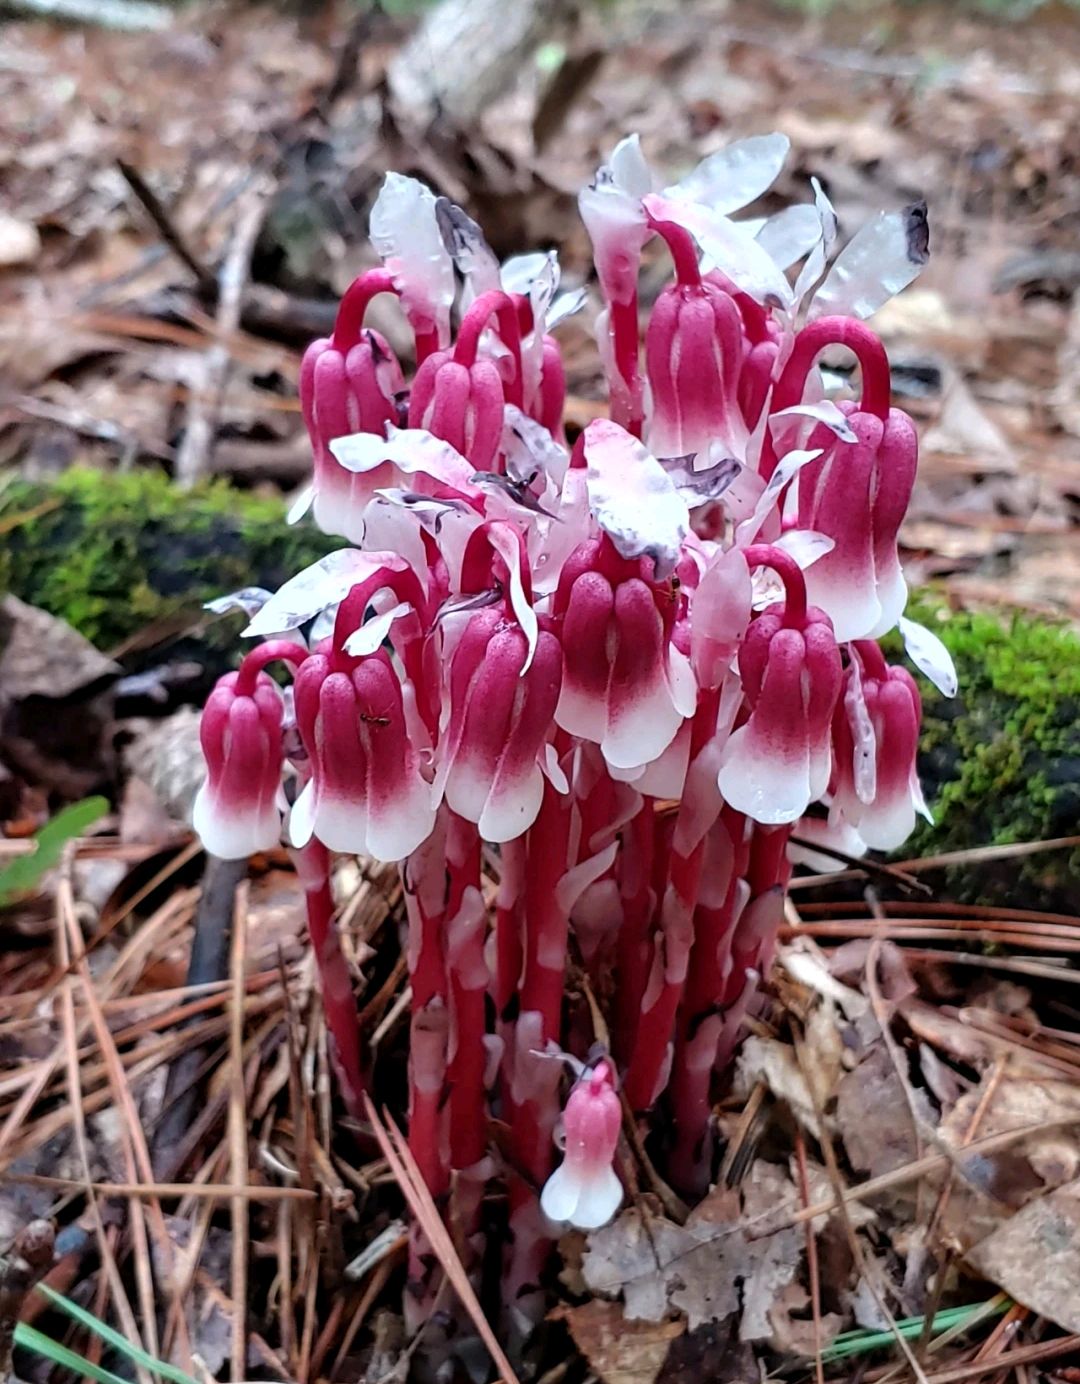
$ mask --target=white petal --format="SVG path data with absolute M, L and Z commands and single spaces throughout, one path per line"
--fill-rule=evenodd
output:
M 780 173 L 790 148 L 790 141 L 786 135 L 775 132 L 738 140 L 706 157 L 680 182 L 664 190 L 666 196 L 703 204 L 715 212 L 726 214 L 736 211 L 753 201 L 770 187 Z
M 633 196 L 640 199 L 653 190 L 653 175 L 640 147 L 640 137 L 636 132 L 625 137 L 616 145 L 608 164 L 616 186 Z
M 580 1186 L 580 1180 L 571 1174 L 564 1163 L 558 1167 L 545 1184 L 540 1199 L 541 1210 L 548 1219 L 557 1223 L 567 1223 L 572 1221 L 578 1205 Z
M 584 431 L 589 506 L 600 527 L 609 535 L 620 554 L 628 558 L 649 555 L 655 559 L 657 577 L 664 577 L 674 568 L 689 527 L 689 510 L 662 466 L 637 439 L 619 425 L 603 418 L 591 422 Z
M 440 340 L 448 334 L 450 308 L 455 294 L 454 266 L 439 229 L 435 210 L 436 198 L 430 190 L 416 179 L 391 172 L 386 176 L 370 215 L 369 229 L 372 243 L 399 285 L 405 310 L 409 315 L 427 319 L 439 329 Z
M 925 203 L 917 203 L 897 212 L 882 212 L 861 228 L 837 257 L 810 305 L 810 319 L 826 314 L 838 314 L 866 319 L 915 279 L 929 259 Z
M 244 860 L 257 852 L 273 849 L 280 841 L 280 816 L 274 804 L 269 802 L 262 811 L 238 813 L 222 811 L 204 783 L 197 793 L 192 810 L 192 825 L 207 852 L 223 860 Z
M 819 242 L 822 234 L 820 217 L 817 208 L 808 204 L 800 204 L 787 207 L 765 220 L 760 229 L 755 231 L 755 238 L 766 250 L 780 269 L 786 269 L 809 253 Z
M 614 1169 L 608 1166 L 599 1173 L 580 1182 L 576 1206 L 570 1220 L 577 1229 L 588 1230 L 597 1229 L 605 1225 L 612 1219 L 622 1203 L 624 1194 L 622 1185 Z
M 945 697 L 955 697 L 958 690 L 958 676 L 950 653 L 939 637 L 928 628 L 901 615 L 899 625 L 908 657 Z
M 410 604 L 402 602 L 395 605 L 385 613 L 371 616 L 367 621 L 350 635 L 345 643 L 345 651 L 352 656 L 361 657 L 372 654 L 384 643 L 393 621 L 413 610 Z
M 791 304 L 792 292 L 787 280 L 765 249 L 737 223 L 698 204 L 652 195 L 645 199 L 646 209 L 658 219 L 671 221 L 684 227 L 695 239 L 699 247 L 735 285 L 760 303 L 773 302 L 785 308 Z
M 776 541 L 774 545 L 789 553 L 801 569 L 805 570 L 834 549 L 836 540 L 825 534 L 811 530 L 787 530 Z
M 742 547 L 753 543 L 766 519 L 774 508 L 781 493 L 802 468 L 822 454 L 822 449 L 791 451 L 781 458 L 756 503 L 752 516 L 738 525 L 735 544 Z
M 340 602 L 353 587 L 375 573 L 381 566 L 403 572 L 408 564 L 395 553 L 387 551 L 364 552 L 346 547 L 333 552 L 290 579 L 260 609 L 243 632 L 246 637 L 264 636 L 286 629 L 295 629 L 320 613 L 326 607 Z
M 769 425 L 774 434 L 781 432 L 783 425 L 777 427 L 777 420 L 803 417 L 823 423 L 833 431 L 839 439 L 847 443 L 856 443 L 858 439 L 846 416 L 834 401 L 826 399 L 816 403 L 804 403 L 787 408 L 770 415 Z

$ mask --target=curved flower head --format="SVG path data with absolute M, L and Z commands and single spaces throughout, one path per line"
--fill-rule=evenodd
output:
M 381 650 L 357 659 L 338 653 L 312 655 L 295 678 L 296 723 L 312 766 L 312 777 L 294 805 L 291 822 L 293 845 L 302 846 L 314 835 L 333 851 L 369 855 L 381 861 L 398 861 L 413 852 L 430 833 L 436 820 L 429 787 L 420 772 L 418 756 L 408 733 L 401 683 L 388 654 Z
M 652 310 L 645 338 L 647 376 L 652 394 L 647 440 L 654 454 L 665 457 L 707 454 L 715 447 L 720 457 L 743 457 L 749 435 L 738 402 L 739 377 L 747 347 L 743 318 L 732 296 L 714 280 L 701 279 L 697 247 L 687 230 L 671 221 L 650 218 L 650 224 L 666 239 L 675 261 L 678 281 L 661 292 Z
M 581 1076 L 571 1092 L 564 1111 L 565 1153 L 563 1162 L 545 1184 L 541 1197 L 541 1209 L 550 1220 L 567 1223 L 581 1229 L 597 1229 L 611 1220 L 623 1200 L 623 1189 L 613 1165 L 621 1124 L 621 1105 L 615 1087 L 615 1075 L 610 1059 L 603 1058 Z
M 786 600 L 753 620 L 739 654 L 738 663 L 750 716 L 731 736 L 726 745 L 718 778 L 720 792 L 731 807 L 768 826 L 794 822 L 827 790 L 831 769 L 831 721 L 840 690 L 842 671 L 840 654 L 829 618 L 821 610 L 806 607 L 802 572 L 784 551 L 760 544 L 745 550 L 748 567 L 765 563 L 781 573 L 787 592 Z
M 833 726 L 836 767 L 833 803 L 870 849 L 893 850 L 901 846 L 914 829 L 916 813 L 925 810 L 917 777 L 916 758 L 921 717 L 921 698 L 913 678 L 903 668 L 888 666 L 876 644 L 860 642 L 852 646 L 852 659 L 844 674 L 843 693 L 837 704 Z
M 917 464 L 917 439 L 913 423 L 903 411 L 890 409 L 886 420 L 841 404 L 855 441 L 844 440 L 820 425 L 812 443 L 823 448 L 822 455 L 801 470 L 798 487 L 798 527 L 827 535 L 835 545 L 807 570 L 808 598 L 831 615 L 840 642 L 876 637 L 894 626 L 902 613 L 908 595 L 898 556 L 897 535 L 910 498 Z
M 254 679 L 236 671 L 221 678 L 205 704 L 200 727 L 200 740 L 209 773 L 194 802 L 193 825 L 208 852 L 220 858 L 240 860 L 279 844 L 281 817 L 276 803 L 283 765 L 283 704 L 280 691 L 269 676 L 260 671 Z
M 563 681 L 555 719 L 566 732 L 599 745 L 610 767 L 628 770 L 653 761 L 665 750 L 694 706 L 693 676 L 687 659 L 671 643 L 677 600 L 671 581 L 652 581 L 650 559 L 622 559 L 607 538 L 584 542 L 565 563 L 556 595 L 555 612 L 562 617 Z
M 449 719 L 440 745 L 435 790 L 460 817 L 477 824 L 482 839 L 498 843 L 516 839 L 535 822 L 543 796 L 542 758 L 558 701 L 563 655 L 557 637 L 547 629 L 539 631 L 532 657 L 526 635 L 501 604 L 473 614 L 452 655 L 449 673 Z
M 466 312 L 453 350 L 434 353 L 418 370 L 410 401 L 409 420 L 411 428 L 423 428 L 446 441 L 469 460 L 477 471 L 496 470 L 504 419 L 504 401 L 520 407 L 523 398 L 520 326 L 516 307 L 509 295 L 496 290 L 479 296 Z M 507 377 L 496 359 L 479 353 L 482 335 L 494 319 Z
M 395 484 L 395 471 L 389 466 L 358 476 L 339 465 L 329 446 L 335 439 L 362 431 L 383 435 L 388 424 L 399 422 L 397 399 L 404 387 L 401 368 L 391 348 L 378 333 L 362 328 L 363 316 L 370 298 L 393 287 L 387 275 L 375 270 L 358 278 L 343 298 L 333 336 L 314 341 L 304 354 L 299 383 L 301 405 L 314 456 L 314 519 L 327 534 L 339 534 L 359 543 L 363 536 L 363 513 L 377 487 Z

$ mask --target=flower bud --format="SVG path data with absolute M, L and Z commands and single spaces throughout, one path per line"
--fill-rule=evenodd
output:
M 793 823 L 827 790 L 831 768 L 830 723 L 840 690 L 842 671 L 839 649 L 828 616 L 811 606 L 800 620 L 788 622 L 785 605 L 771 607 L 752 622 L 737 661 L 750 713 L 748 720 L 732 734 L 726 746 L 718 779 L 719 790 L 730 807 L 765 825 Z
M 200 726 L 200 740 L 209 773 L 194 802 L 193 825 L 208 852 L 223 859 L 240 860 L 279 844 L 280 817 L 277 802 L 284 756 L 282 738 L 283 704 L 280 692 L 268 674 L 259 672 L 254 680 L 234 671 L 221 678 L 205 704 Z
M 301 847 L 314 835 L 333 851 L 369 855 L 381 861 L 397 861 L 412 853 L 431 832 L 435 818 L 430 788 L 420 773 L 418 757 L 408 735 L 401 685 L 388 654 L 383 650 L 357 660 L 337 652 L 310 656 L 296 676 L 295 695 L 297 726 L 311 762 L 312 776 L 293 808 L 291 825 L 293 844 Z
M 870 849 L 893 850 L 902 845 L 914 828 L 916 811 L 925 811 L 917 776 L 916 761 L 921 714 L 921 698 L 913 678 L 903 668 L 887 666 L 876 644 L 859 643 L 853 646 L 852 660 L 845 672 L 842 695 L 836 707 L 833 726 L 836 767 L 833 803 Z
M 565 1155 L 562 1163 L 545 1184 L 541 1197 L 541 1209 L 550 1220 L 570 1224 L 580 1229 L 597 1229 L 611 1220 L 623 1200 L 623 1189 L 613 1165 L 621 1124 L 621 1105 L 615 1088 L 612 1064 L 606 1057 L 584 1073 L 571 1092 L 564 1111 Z
M 646 369 L 652 396 L 652 412 L 647 434 L 649 449 L 660 458 L 715 452 L 742 459 L 749 434 L 738 404 L 738 387 L 744 352 L 743 323 L 738 309 L 727 292 L 700 280 L 697 284 L 675 284 L 663 290 L 653 308 L 646 333 Z
M 452 655 L 449 678 L 450 716 L 439 751 L 440 765 L 435 787 L 444 791 L 447 804 L 460 816 L 476 824 L 483 839 L 498 843 L 515 839 L 532 825 L 540 809 L 544 785 L 540 759 L 552 724 L 561 681 L 562 653 L 557 636 L 542 629 L 530 663 L 527 637 L 501 606 L 473 614 Z

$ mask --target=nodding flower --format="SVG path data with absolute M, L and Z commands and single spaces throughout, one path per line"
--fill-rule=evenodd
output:
M 387 424 L 400 424 L 398 401 L 405 389 L 401 368 L 391 348 L 379 334 L 362 326 L 368 302 L 380 292 L 394 292 L 392 277 L 384 270 L 372 270 L 360 276 L 347 291 L 338 313 L 333 336 L 314 341 L 305 352 L 301 367 L 299 389 L 303 416 L 312 446 L 314 462 L 314 517 L 321 530 L 361 543 L 364 533 L 363 515 L 377 488 L 397 484 L 396 473 L 390 464 L 361 475 L 342 467 L 329 449 L 332 440 L 362 431 L 384 436 Z
M 274 640 L 260 646 L 247 656 L 238 671 L 222 676 L 207 701 L 200 725 L 200 741 L 208 773 L 193 805 L 193 825 L 207 850 L 220 858 L 241 860 L 280 843 L 281 816 L 278 804 L 285 753 L 283 736 L 284 706 L 281 691 L 264 670 L 267 663 L 281 659 L 297 665 L 306 659 L 306 650 L 290 642 Z
M 602 1058 L 579 1078 L 569 1095 L 563 1115 L 564 1160 L 544 1185 L 540 1201 L 541 1209 L 550 1220 L 586 1230 L 600 1228 L 613 1218 L 623 1199 L 623 1187 L 613 1166 L 621 1124 L 621 1104 L 616 1090 L 614 1070 L 610 1059 Z
M 560 616 L 564 661 L 562 688 L 554 719 L 566 732 L 599 745 L 610 767 L 629 770 L 653 761 L 669 746 L 694 704 L 693 676 L 688 661 L 671 642 L 677 601 L 671 581 L 653 581 L 650 559 L 623 559 L 606 537 L 582 544 L 565 563 L 555 602 L 556 615 Z
M 922 701 L 913 678 L 902 668 L 887 665 L 876 643 L 861 640 L 851 646 L 849 665 L 845 671 L 842 695 L 837 703 L 833 727 L 835 762 L 833 803 L 869 848 L 889 851 L 898 848 L 913 831 L 917 811 L 927 815 L 918 781 L 916 762 Z
M 674 256 L 679 281 L 662 290 L 651 312 L 645 339 L 646 371 L 651 393 L 652 409 L 646 436 L 651 453 L 660 457 L 705 456 L 715 463 L 727 457 L 743 460 L 750 434 L 739 405 L 740 374 L 746 349 L 743 319 L 733 297 L 724 289 L 700 275 L 696 249 L 687 231 L 671 222 L 653 220 L 652 225 L 665 238 Z
M 720 792 L 729 805 L 765 826 L 793 823 L 827 790 L 831 769 L 831 723 L 842 680 L 841 658 L 831 623 L 821 610 L 807 606 L 803 574 L 788 553 L 768 545 L 754 545 L 745 551 L 747 566 L 768 565 L 779 573 L 787 590 L 784 602 L 757 616 L 752 622 L 737 658 L 749 715 L 744 724 L 733 732 L 724 750 L 718 781 Z

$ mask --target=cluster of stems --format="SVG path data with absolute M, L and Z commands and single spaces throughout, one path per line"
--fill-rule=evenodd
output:
M 371 222 L 384 267 L 362 274 L 344 296 L 333 335 L 312 345 L 304 358 L 300 394 L 313 448 L 315 521 L 351 543 L 288 583 L 256 612 L 247 633 L 263 638 L 209 698 L 202 727 L 208 773 L 195 818 L 208 850 L 235 858 L 275 845 L 284 826 L 306 894 L 310 933 L 342 1095 L 355 1115 L 368 1077 L 352 977 L 335 932 L 330 860 L 337 851 L 401 862 L 410 996 L 408 1140 L 419 1168 L 473 1271 L 483 1262 L 484 1196 L 498 1184 L 509 1210 L 503 1305 L 521 1331 L 534 1319 L 547 1250 L 562 1223 L 592 1228 L 613 1215 L 623 1195 L 617 1155 L 622 1102 L 651 1135 L 657 1162 L 683 1194 L 704 1191 L 714 1170 L 713 1103 L 748 1012 L 759 1004 L 783 915 L 793 832 L 856 850 L 899 845 L 921 805 L 914 768 L 920 697 L 909 673 L 886 663 L 875 641 L 901 619 L 906 594 L 896 544 L 917 461 L 914 427 L 890 402 L 888 358 L 860 318 L 837 311 L 826 265 L 836 224 L 822 196 L 802 220 L 804 269 L 792 286 L 777 231 L 731 220 L 719 173 L 656 194 L 636 150 L 624 147 L 581 198 L 603 300 L 597 331 L 612 407 L 569 445 L 563 428 L 564 376 L 554 325 L 576 301 L 558 297 L 555 258 L 532 255 L 499 267 L 471 220 L 412 180 L 390 175 Z M 365 314 L 378 293 L 395 294 L 415 335 L 412 380 Z M 861 373 L 858 398 L 838 405 L 824 400 L 818 357 L 832 346 L 853 352 Z M 642 323 L 637 269 L 650 239 L 669 255 L 675 274 Z M 421 1235 L 414 1236 L 408 1299 L 414 1321 L 429 1311 L 438 1273 Z M 870 268 L 855 252 L 841 280 L 865 299 Z M 275 661 L 292 675 L 286 690 L 264 670 Z M 610 1047 L 597 1047 L 597 1006 Z

